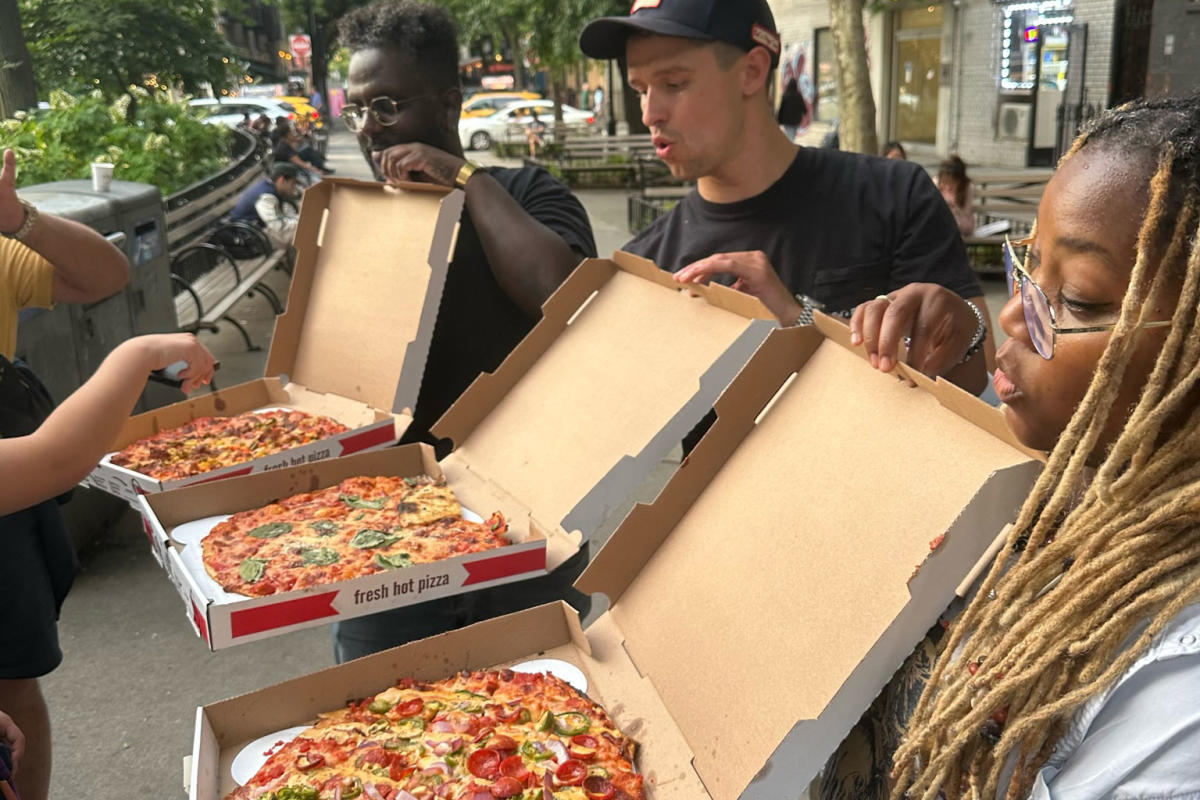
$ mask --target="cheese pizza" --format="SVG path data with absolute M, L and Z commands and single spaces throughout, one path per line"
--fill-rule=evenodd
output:
M 506 546 L 507 524 L 498 512 L 482 524 L 463 519 L 461 506 L 444 481 L 427 477 L 362 477 L 348 478 L 336 486 L 292 496 L 257 509 L 240 512 L 217 524 L 201 543 L 205 571 L 226 591 L 249 596 L 259 596 L 357 577 Z
M 330 418 L 289 409 L 249 412 L 229 417 L 200 417 L 189 423 L 134 442 L 112 456 L 109 462 L 159 480 L 175 480 L 239 464 L 336 435 L 350 429 Z
M 603 708 L 554 676 L 501 670 L 466 672 L 434 683 L 405 679 L 385 691 L 324 715 L 294 740 L 278 747 L 251 780 L 230 794 L 224 800 L 430 800 L 490 800 L 494 798 L 569 800 L 644 800 L 643 780 L 634 770 L 635 742 L 620 732 Z

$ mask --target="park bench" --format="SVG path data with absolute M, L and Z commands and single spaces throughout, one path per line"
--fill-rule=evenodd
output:
M 649 133 L 613 136 L 595 135 L 569 135 L 559 144 L 552 148 L 550 156 L 535 159 L 525 158 L 525 164 L 546 167 L 569 186 L 575 187 L 588 184 L 613 185 L 627 187 L 643 187 L 672 181 L 669 170 L 658 160 Z
M 283 304 L 277 294 L 263 281 L 274 268 L 291 272 L 290 248 L 276 246 L 263 230 L 254 225 L 225 219 L 244 190 L 266 175 L 263 148 L 256 144 L 252 151 L 222 173 L 168 198 L 167 226 L 171 279 L 176 290 L 175 303 L 177 320 L 180 329 L 193 332 L 204 330 L 215 332 L 222 321 L 232 324 L 243 337 L 249 351 L 260 350 L 242 324 L 230 314 L 232 307 L 244 297 L 262 295 L 271 305 L 277 315 L 283 312 Z
M 976 230 L 972 235 L 964 238 L 970 264 L 975 271 L 986 274 L 1004 273 L 1002 247 L 1006 235 L 1014 240 L 1024 238 L 1031 230 L 1045 186 L 1052 174 L 1052 169 L 1003 172 L 976 171 L 972 173 Z

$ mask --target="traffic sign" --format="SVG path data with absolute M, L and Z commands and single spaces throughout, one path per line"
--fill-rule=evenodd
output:
M 303 61 L 311 52 L 311 38 L 306 34 L 290 35 L 290 47 L 291 51 L 296 58 Z

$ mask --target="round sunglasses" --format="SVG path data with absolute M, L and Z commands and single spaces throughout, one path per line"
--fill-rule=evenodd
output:
M 1035 349 L 1041 357 L 1049 361 L 1053 356 L 1058 336 L 1063 335 L 1111 331 L 1117 323 L 1091 326 L 1063 328 L 1058 325 L 1055 313 L 1044 291 L 1036 284 L 1025 269 L 1024 259 L 1018 258 L 1012 243 L 1006 235 L 1003 253 L 1007 285 L 1010 298 L 1019 292 L 1026 326 Z M 1172 321 L 1150 321 L 1138 326 L 1144 328 L 1171 326 Z
M 339 115 L 348 129 L 358 134 L 364 128 L 368 113 L 379 124 L 386 127 L 396 124 L 407 106 L 413 102 L 435 96 L 430 94 L 422 94 L 398 102 L 391 97 L 379 96 L 370 101 L 365 107 L 353 103 L 344 105 Z

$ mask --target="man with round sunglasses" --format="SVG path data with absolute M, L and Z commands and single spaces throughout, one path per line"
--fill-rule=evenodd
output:
M 542 168 L 499 169 L 481 167 L 465 160 L 457 130 L 462 98 L 458 75 L 458 47 L 454 22 L 443 8 L 410 0 L 380 0 L 350 12 L 340 23 L 341 40 L 351 51 L 344 122 L 356 134 L 363 153 L 378 180 L 427 182 L 462 189 L 467 196 L 454 255 L 450 265 L 414 417 L 401 442 L 426 441 L 434 445 L 440 459 L 451 443 L 435 441 L 428 430 L 480 373 L 494 371 L 541 317 L 541 307 L 580 261 L 597 253 L 586 211 L 569 190 Z M 335 624 L 335 656 L 341 662 L 490 617 L 566 597 L 582 609 L 587 599 L 569 588 L 586 562 L 583 551 L 549 576 L 508 587 L 434 601 Z

